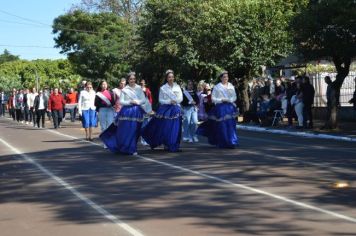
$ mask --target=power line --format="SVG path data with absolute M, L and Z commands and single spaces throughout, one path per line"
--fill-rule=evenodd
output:
M 26 25 L 31 26 L 40 27 L 44 27 L 49 28 L 49 26 L 44 26 L 28 23 L 22 22 L 12 21 L 1 19 L 0 18 L 0 22 L 2 22 L 14 24 Z
M 16 45 L 4 44 L 0 44 L 0 47 L 6 47 L 21 48 L 49 48 L 56 49 L 53 47 L 44 46 L 34 45 Z

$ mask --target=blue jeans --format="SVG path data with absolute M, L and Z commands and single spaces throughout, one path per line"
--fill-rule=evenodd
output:
M 198 114 L 197 110 L 195 106 L 190 106 L 188 107 L 183 107 L 184 116 L 183 119 L 183 138 L 186 139 L 190 139 L 197 138 L 196 131 L 198 123 Z
M 75 122 L 76 114 L 76 108 L 70 108 L 66 110 L 70 113 L 70 118 L 71 122 Z
M 106 130 L 113 122 L 114 118 L 114 109 L 110 107 L 111 108 L 107 108 L 104 107 L 100 108 L 98 113 L 101 130 L 102 131 Z

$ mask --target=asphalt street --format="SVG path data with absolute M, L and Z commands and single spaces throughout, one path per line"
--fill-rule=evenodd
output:
M 78 123 L 65 122 L 62 129 L 38 129 L 0 117 L 0 236 L 113 235 L 153 236 L 268 235 L 356 235 L 356 143 L 296 137 L 243 131 L 239 132 L 240 146 L 235 149 L 218 149 L 209 145 L 202 138 L 200 143 L 182 144 L 182 153 L 168 153 L 162 149 L 152 150 L 144 146 L 139 146 L 139 156 L 125 156 L 111 153 L 104 149 L 98 138 L 91 142 L 83 140 L 84 132 Z M 335 188 L 334 184 L 341 181 L 349 183 L 349 188 Z

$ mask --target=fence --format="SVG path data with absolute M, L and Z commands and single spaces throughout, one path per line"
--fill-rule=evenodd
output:
M 327 85 L 324 81 L 325 76 L 329 76 L 334 80 L 336 76 L 336 73 L 319 73 L 311 77 L 311 82 L 313 85 L 315 89 L 314 107 L 325 107 L 327 106 L 327 102 L 326 95 Z M 356 77 L 356 71 L 353 71 L 349 73 L 349 74 L 345 79 L 345 80 L 340 91 L 340 105 L 343 107 L 349 107 L 353 104 L 349 104 L 349 100 L 353 97 L 353 95 L 355 88 L 355 82 L 354 78 Z

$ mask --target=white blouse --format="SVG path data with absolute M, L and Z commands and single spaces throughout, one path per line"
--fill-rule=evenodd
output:
M 38 94 L 39 93 L 29 93 L 27 96 L 27 104 L 29 108 L 32 108 L 34 105 L 34 101 L 36 97 Z
M 96 94 L 94 90 L 92 90 L 88 92 L 87 90 L 84 90 L 80 92 L 80 94 L 78 104 L 78 108 L 79 114 L 81 114 L 83 110 L 88 110 L 90 109 L 95 110 L 96 108 L 94 104 L 95 104 L 95 98 Z
M 183 101 L 183 96 L 181 88 L 177 83 L 174 83 L 172 87 L 168 85 L 168 83 L 164 84 L 166 85 L 161 86 L 159 94 L 159 103 L 162 104 L 171 104 L 171 102 L 172 100 L 179 104 Z
M 218 84 L 214 86 L 212 93 L 212 102 L 216 104 L 223 103 L 224 101 L 227 102 L 233 103 L 235 102 L 237 98 L 234 86 L 230 83 L 229 82 L 227 86 L 225 86 L 221 83 Z
M 143 91 L 141 87 L 142 86 L 137 85 L 133 88 L 128 85 L 123 89 L 122 88 L 120 99 L 120 105 L 124 106 L 128 106 L 133 104 L 131 102 L 135 100 L 138 104 L 136 105 L 141 105 L 145 103 L 145 99 L 146 99 Z

